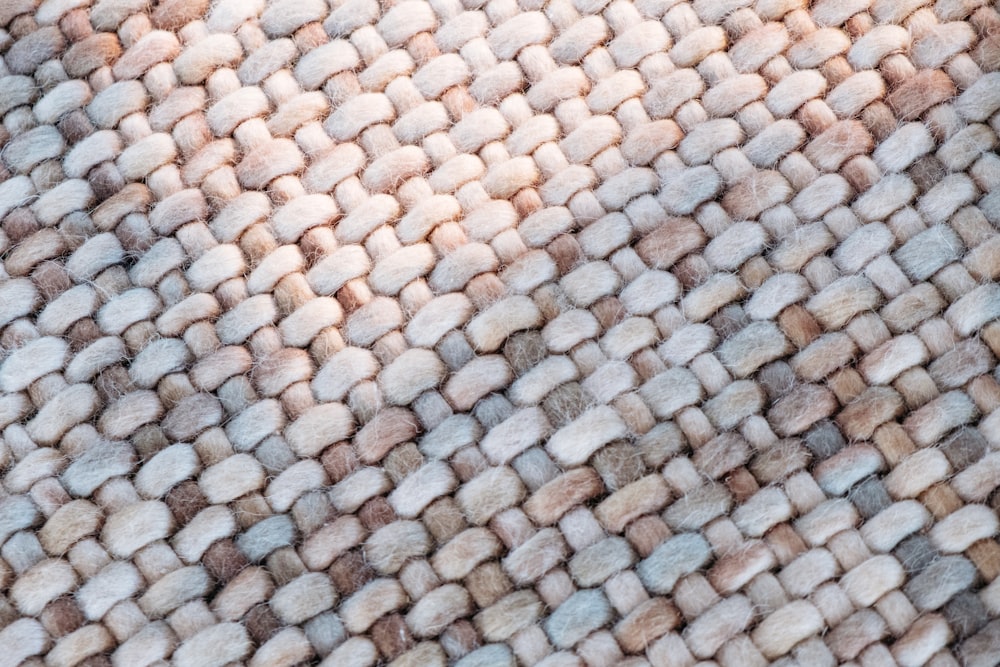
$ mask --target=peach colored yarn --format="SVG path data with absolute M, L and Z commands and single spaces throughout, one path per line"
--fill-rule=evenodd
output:
M 0 0 L 0 666 L 359 666 L 719 667 L 872 665 L 989 667 L 1000 663 L 1000 374 L 1000 157 L 1000 3 L 975 0 Z

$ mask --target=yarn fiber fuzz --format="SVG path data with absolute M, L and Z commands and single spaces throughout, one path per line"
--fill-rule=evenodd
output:
M 284 665 L 538 667 L 991 666 L 1000 664 L 1000 282 L 1000 3 L 975 0 L 0 0 L 0 667 Z

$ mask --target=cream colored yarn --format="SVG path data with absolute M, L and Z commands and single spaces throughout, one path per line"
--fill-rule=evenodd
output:
M 983 0 L 293 0 L 0 0 L 0 666 L 371 666 L 718 667 L 872 665 L 985 667 L 1000 664 L 1000 385 L 995 363 L 1000 350 L 1000 4 Z

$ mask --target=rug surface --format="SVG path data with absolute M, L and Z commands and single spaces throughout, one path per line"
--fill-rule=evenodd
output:
M 972 0 L 276 0 L 0 0 L 0 666 L 284 665 L 736 667 L 866 665 L 989 667 L 1000 663 L 1000 373 L 1000 157 L 1000 3 Z

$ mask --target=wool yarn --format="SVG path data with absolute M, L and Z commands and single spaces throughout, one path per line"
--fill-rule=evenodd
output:
M 1000 2 L 971 0 L 0 0 L 0 666 L 285 666 L 538 667 L 989 666 L 1000 664 L 1000 281 Z

